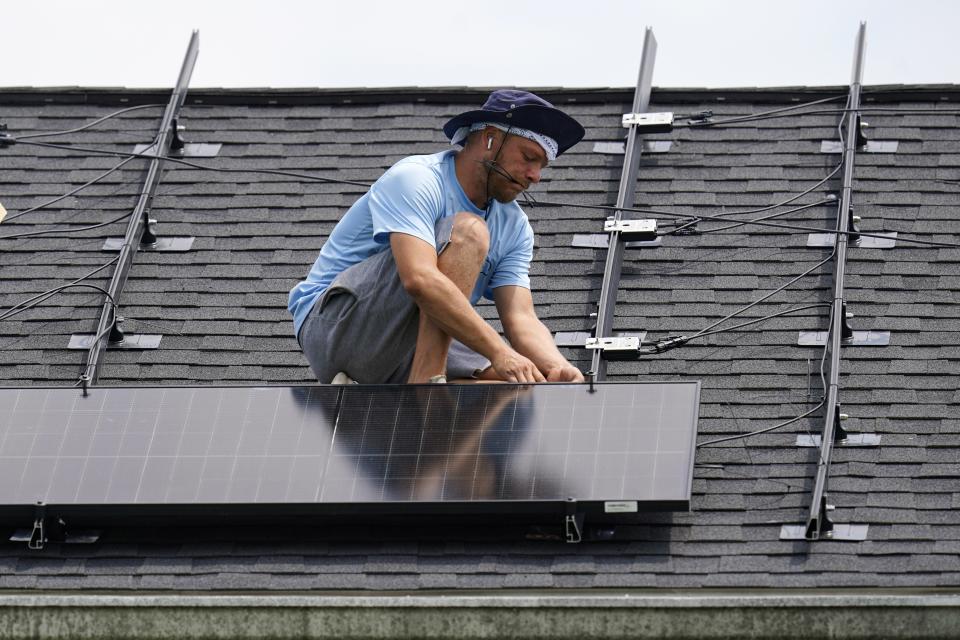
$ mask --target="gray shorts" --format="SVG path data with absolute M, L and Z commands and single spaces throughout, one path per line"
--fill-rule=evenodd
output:
M 409 376 L 417 340 L 419 321 L 419 308 L 402 286 L 390 247 L 341 272 L 313 306 L 303 324 L 298 339 L 311 368 L 320 383 L 329 383 L 338 372 L 344 371 L 353 379 L 364 384 L 405 383 Z M 447 375 L 450 379 L 472 377 L 489 366 L 490 362 L 455 339 L 448 354 Z M 451 216 L 440 220 L 436 229 L 439 255 L 449 242 L 453 220 Z

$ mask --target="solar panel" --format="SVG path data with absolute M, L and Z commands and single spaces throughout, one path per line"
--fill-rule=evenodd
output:
M 298 512 L 341 513 L 347 505 L 376 512 L 378 505 L 447 505 L 451 509 L 510 504 L 524 506 L 575 499 L 578 503 L 620 504 L 612 510 L 688 507 L 699 396 L 699 383 L 600 383 L 589 385 L 398 385 L 368 386 L 91 388 L 87 397 L 74 388 L 0 388 L 0 510 L 43 503 L 82 512 L 83 507 L 118 507 L 135 516 L 137 507 L 297 505 Z

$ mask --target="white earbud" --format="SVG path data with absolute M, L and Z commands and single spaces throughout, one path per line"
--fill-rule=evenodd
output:
M 490 150 L 492 149 L 492 145 L 493 139 L 492 137 L 488 137 L 488 140 L 487 149 Z

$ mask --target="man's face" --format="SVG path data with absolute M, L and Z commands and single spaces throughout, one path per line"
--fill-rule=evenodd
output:
M 489 177 L 488 188 L 491 196 L 501 203 L 507 203 L 513 201 L 522 191 L 539 182 L 541 177 L 541 172 L 548 164 L 546 155 L 542 147 L 534 141 L 516 135 L 507 135 L 499 151 L 496 161 L 499 166 L 513 178 L 515 182 L 500 174 L 495 170 L 490 172 Z M 493 147 L 496 148 L 496 140 Z

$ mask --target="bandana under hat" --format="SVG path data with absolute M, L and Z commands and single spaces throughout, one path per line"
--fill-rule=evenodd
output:
M 462 146 L 466 139 L 471 133 L 482 130 L 488 126 L 492 126 L 506 133 L 519 136 L 533 141 L 539 144 L 543 149 L 550 163 L 556 160 L 558 149 L 558 145 L 557 141 L 550 137 L 530 130 L 528 129 L 505 125 L 494 122 L 477 122 L 469 126 L 464 126 L 459 128 L 454 134 L 451 139 L 451 144 Z

